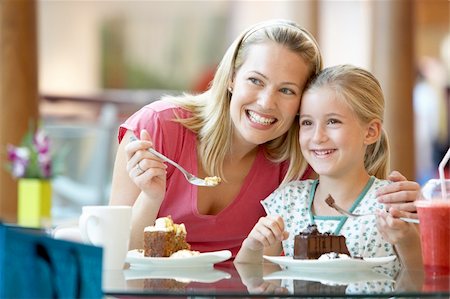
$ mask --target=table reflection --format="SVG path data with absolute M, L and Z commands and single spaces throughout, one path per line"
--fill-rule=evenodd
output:
M 357 271 L 339 271 L 335 269 L 332 271 L 321 271 L 290 269 L 268 264 L 261 266 L 259 272 L 256 266 L 249 266 L 237 264 L 236 267 L 241 275 L 242 280 L 248 286 L 250 293 L 260 293 L 287 294 L 291 295 L 300 294 L 318 294 L 341 295 L 358 294 L 391 293 L 395 291 L 395 278 L 398 273 L 397 267 L 391 263 L 379 268 Z
M 438 279 L 430 279 L 425 277 L 422 269 L 408 269 L 404 268 L 399 271 L 395 271 L 387 265 L 370 270 L 341 272 L 313 271 L 296 271 L 289 269 L 284 269 L 276 264 L 266 263 L 260 265 L 238 264 L 229 261 L 214 265 L 214 268 L 200 268 L 158 269 L 140 270 L 126 269 L 122 271 L 104 271 L 103 289 L 106 295 L 153 296 L 216 296 L 245 297 L 260 296 L 264 297 L 273 296 L 303 296 L 307 297 L 322 296 L 339 297 L 343 296 L 354 297 L 364 297 L 368 295 L 380 297 L 450 297 L 450 277 L 442 277 Z

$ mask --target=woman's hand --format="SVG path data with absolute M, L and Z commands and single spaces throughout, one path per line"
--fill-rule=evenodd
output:
M 261 217 L 248 236 L 243 242 L 243 246 L 251 250 L 256 251 L 264 249 L 265 247 L 269 247 L 281 242 L 288 238 L 289 234 L 285 231 L 283 219 L 279 216 L 268 216 L 264 217 Z
M 127 159 L 127 163 L 126 168 L 130 178 L 147 196 L 158 201 L 162 201 L 164 197 L 166 185 L 166 170 L 167 166 L 158 158 L 148 151 L 147 149 L 153 146 L 150 135 L 146 130 L 142 130 L 140 136 L 140 140 L 134 140 L 129 142 L 125 147 L 125 151 Z M 131 134 L 127 133 L 124 138 L 130 138 Z
M 400 213 L 402 214 L 398 217 L 404 217 L 418 219 L 417 210 L 415 205 L 415 201 L 418 197 L 420 190 L 420 185 L 413 181 L 408 181 L 402 174 L 397 171 L 394 171 L 386 178 L 394 183 L 382 187 L 377 190 L 377 197 L 379 202 L 384 204 L 388 210 L 395 214 Z

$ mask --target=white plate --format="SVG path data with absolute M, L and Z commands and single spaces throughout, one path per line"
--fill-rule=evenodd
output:
M 214 269 L 196 268 L 182 268 L 174 270 L 173 268 L 159 269 L 130 269 L 124 270 L 124 275 L 126 280 L 145 279 L 174 279 L 181 282 L 188 282 L 195 281 L 193 282 L 212 283 L 224 279 L 232 278 L 230 274 L 226 272 Z
M 293 259 L 293 257 L 281 256 L 264 256 L 265 259 L 269 261 L 286 267 L 291 270 L 298 270 L 321 271 L 354 271 L 367 270 L 373 267 L 382 265 L 390 262 L 396 259 L 395 255 L 392 256 L 357 259 L 349 258 L 351 259 L 343 259 L 317 260 L 311 260 Z
M 314 271 L 297 271 L 286 269 L 285 270 L 274 272 L 264 276 L 264 280 L 277 280 L 284 279 L 303 280 L 310 281 L 319 282 L 323 284 L 334 285 L 347 285 L 351 283 L 363 282 L 380 281 L 386 281 L 393 282 L 394 280 L 387 275 L 376 272 L 372 270 L 351 271 L 341 272 L 337 274 L 336 272 Z
M 132 250 L 127 253 L 126 262 L 130 264 L 130 268 L 135 269 L 144 269 L 167 268 L 200 267 L 205 268 L 212 268 L 214 264 L 228 260 L 232 255 L 230 251 L 226 250 L 211 252 L 200 253 L 199 255 L 186 257 L 177 258 L 161 257 L 145 257 L 142 251 L 136 250 Z

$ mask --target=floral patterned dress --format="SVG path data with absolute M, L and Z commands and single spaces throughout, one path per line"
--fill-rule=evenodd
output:
M 318 180 L 303 180 L 301 181 L 294 181 L 282 186 L 261 202 L 268 215 L 278 215 L 282 217 L 285 223 L 286 230 L 289 232 L 289 238 L 283 242 L 283 248 L 285 256 L 293 256 L 294 240 L 294 236 L 298 234 L 305 229 L 310 224 L 316 224 L 319 231 L 323 233 L 328 232 L 338 235 L 344 235 L 346 238 L 346 244 L 352 256 L 373 257 L 382 257 L 395 255 L 394 247 L 388 242 L 383 239 L 376 226 L 376 217 L 372 216 L 355 218 L 349 218 L 345 216 L 314 216 L 311 210 L 316 189 L 318 185 Z M 378 179 L 372 176 L 363 190 L 349 210 L 352 212 L 364 214 L 369 213 L 374 213 L 378 209 L 383 209 L 384 205 L 379 203 L 376 199 L 376 190 L 390 183 L 389 181 Z M 399 269 L 400 264 L 397 258 L 390 270 L 395 270 L 395 273 Z

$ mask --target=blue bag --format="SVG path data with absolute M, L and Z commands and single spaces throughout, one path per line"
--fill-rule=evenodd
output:
M 63 240 L 57 240 L 45 235 L 44 231 L 36 229 L 27 229 L 0 224 L 0 298 L 102 298 L 102 248 Z

